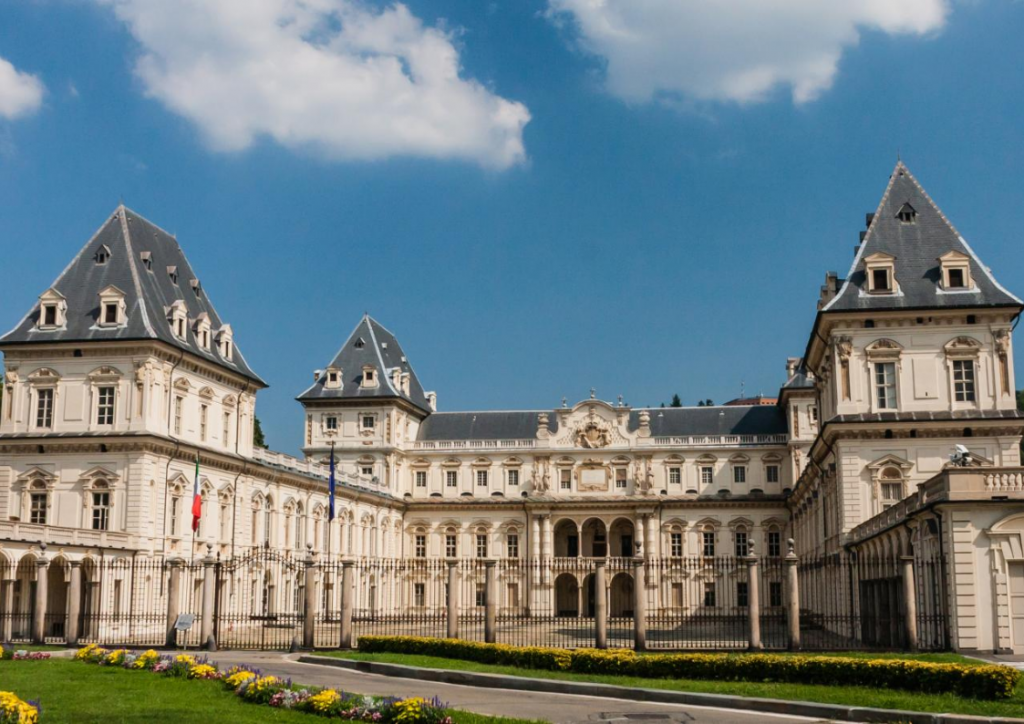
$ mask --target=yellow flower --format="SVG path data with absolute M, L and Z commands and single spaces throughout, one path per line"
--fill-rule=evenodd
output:
M 175 659 L 176 663 L 180 663 L 185 664 L 192 666 L 196 664 L 196 660 L 193 656 L 185 654 L 180 654 Z
M 255 673 L 248 671 L 238 671 L 228 676 L 224 681 L 226 686 L 236 690 L 245 682 L 256 677 Z
M 415 697 L 396 702 L 395 707 L 398 713 L 395 720 L 397 722 L 407 722 L 411 724 L 418 722 L 422 715 L 422 709 L 428 704 L 423 698 Z
M 153 664 L 159 659 L 159 655 L 156 651 L 151 649 L 146 651 L 138 656 L 138 657 L 132 664 L 132 668 L 139 669 L 149 668 Z
M 188 670 L 187 678 L 192 679 L 197 679 L 212 678 L 217 672 L 216 668 L 208 664 L 197 664 L 199 665 L 194 665 Z
M 312 696 L 308 700 L 308 704 L 316 713 L 326 713 L 341 699 L 340 694 L 336 691 L 332 689 L 325 689 Z
M 8 692 L 0 691 L 0 720 L 7 722 L 8 721 L 18 724 L 37 724 L 38 720 L 38 709 L 34 706 L 20 699 L 13 692 Z

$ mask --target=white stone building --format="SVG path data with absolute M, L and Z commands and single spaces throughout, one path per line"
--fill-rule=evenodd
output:
M 511 582 L 502 602 L 509 609 L 553 598 L 554 610 L 583 614 L 585 579 L 558 569 L 564 559 L 783 557 L 789 537 L 805 559 L 873 552 L 892 562 L 935 550 L 954 589 L 942 604 L 956 648 L 1024 649 L 1024 620 L 1011 616 L 1013 596 L 1024 596 L 1024 480 L 1019 469 L 1022 416 L 1016 409 L 1011 338 L 1023 304 L 998 282 L 901 163 L 863 235 L 847 278 L 828 274 L 804 356 L 788 360 L 777 405 L 641 409 L 595 397 L 538 410 L 446 412 L 423 386 L 393 333 L 366 315 L 298 400 L 304 408 L 303 461 L 252 447 L 256 396 L 266 385 L 251 368 L 173 236 L 121 206 L 1 342 L 5 375 L 0 437 L 0 613 L 30 607 L 35 560 L 45 542 L 54 585 L 76 565 L 108 556 L 191 557 L 208 551 L 229 559 L 257 546 L 302 557 L 308 545 L 323 555 L 378 559 L 510 558 L 539 562 L 551 571 L 525 593 Z M 884 602 L 868 589 L 849 591 L 848 615 L 908 605 L 896 588 Z M 919 498 L 937 480 L 974 485 L 961 503 L 932 504 Z M 972 467 L 990 468 L 988 478 L 946 471 L 957 443 L 970 447 Z M 327 464 L 333 449 L 338 468 L 337 519 L 328 523 Z M 191 531 L 191 497 L 197 459 L 204 504 L 200 530 Z M 896 568 L 876 580 L 895 581 L 902 575 Z M 667 580 L 661 599 L 677 596 Z M 773 587 L 768 605 L 782 606 Z

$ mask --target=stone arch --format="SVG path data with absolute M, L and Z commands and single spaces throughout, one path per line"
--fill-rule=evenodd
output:
M 554 581 L 555 608 L 556 616 L 561 617 L 579 617 L 579 584 L 574 573 L 562 573 Z
M 621 617 L 632 618 L 634 609 L 634 581 L 632 575 L 626 572 L 619 572 L 612 578 L 609 588 L 609 616 L 614 617 Z

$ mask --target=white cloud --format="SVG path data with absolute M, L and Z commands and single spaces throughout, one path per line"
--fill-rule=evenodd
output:
M 467 159 L 488 167 L 505 168 L 525 160 L 522 132 L 531 115 L 524 105 L 501 98 L 477 81 L 461 77 L 459 55 L 449 32 L 426 26 L 401 3 L 377 11 L 359 0 L 97 0 L 112 7 L 142 47 L 135 69 L 149 95 L 199 126 L 212 148 L 228 152 L 245 149 L 262 136 L 291 148 L 302 148 L 340 159 L 376 159 L 399 156 Z
M 947 0 L 694 0 L 549 0 L 549 16 L 555 19 L 571 18 L 579 34 L 579 43 L 586 50 L 605 59 L 607 89 L 616 96 L 629 102 L 644 102 L 663 95 L 699 100 L 747 102 L 761 101 L 777 87 L 790 87 L 795 103 L 811 102 L 832 85 L 843 49 L 856 44 L 863 30 L 873 30 L 891 34 L 923 35 L 943 28 L 949 9 Z
M 0 117 L 10 120 L 29 115 L 38 110 L 41 106 L 45 90 L 45 86 L 39 78 L 33 75 L 19 71 L 7 60 L 0 56 Z

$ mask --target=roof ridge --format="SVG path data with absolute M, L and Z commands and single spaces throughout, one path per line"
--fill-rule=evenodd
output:
M 129 267 L 135 287 L 135 291 L 144 326 L 151 335 L 158 337 L 155 330 L 150 322 L 140 279 L 134 258 L 134 251 L 130 231 L 128 227 L 126 206 L 122 203 L 118 208 L 119 217 L 127 255 Z
M 131 208 L 125 206 L 122 201 L 118 208 L 133 215 L 139 219 L 152 226 L 170 238 L 181 248 L 177 240 L 176 234 L 165 229 L 161 226 L 152 221 L 147 217 Z
M 381 369 L 381 375 L 384 379 L 387 385 L 396 396 L 403 397 L 394 387 L 391 382 L 390 377 L 386 374 L 387 368 L 383 360 L 380 347 L 373 329 L 373 324 L 374 320 L 367 313 L 363 315 L 367 321 L 367 325 L 372 341 Z

